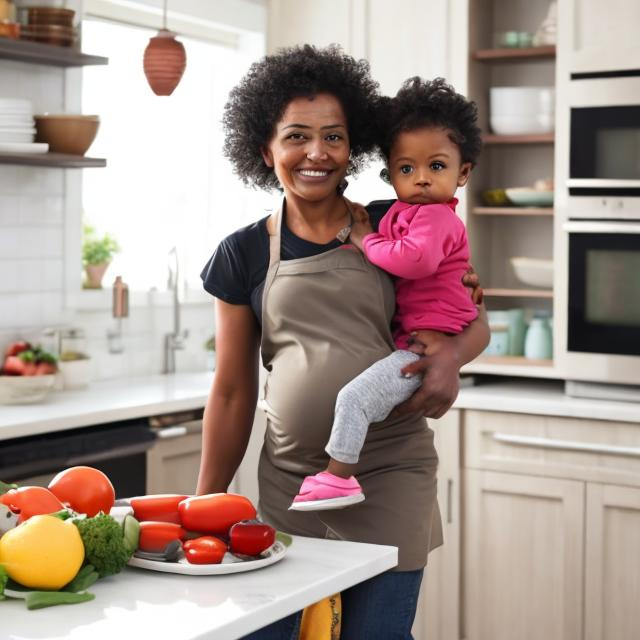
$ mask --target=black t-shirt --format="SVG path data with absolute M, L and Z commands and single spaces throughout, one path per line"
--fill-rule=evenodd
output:
M 261 325 L 262 294 L 269 262 L 269 238 L 266 226 L 267 216 L 238 230 L 222 240 L 205 266 L 201 274 L 205 290 L 214 296 L 230 304 L 250 305 Z M 283 223 L 281 241 L 281 260 L 287 260 L 301 258 L 320 254 L 339 246 L 340 242 L 336 239 L 326 244 L 313 243 L 296 236 Z M 393 200 L 372 201 L 367 207 L 372 226 L 376 230 L 381 219 L 393 202 Z

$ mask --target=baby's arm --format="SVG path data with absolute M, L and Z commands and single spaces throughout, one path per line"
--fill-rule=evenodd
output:
M 392 240 L 379 233 L 369 233 L 362 242 L 366 256 L 375 265 L 394 275 L 407 279 L 417 279 L 433 275 L 444 258 L 451 251 L 457 234 L 454 215 L 447 204 L 422 206 L 412 219 L 407 234 L 397 240 Z

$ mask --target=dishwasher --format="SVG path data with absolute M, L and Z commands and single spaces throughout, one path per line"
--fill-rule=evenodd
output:
M 148 418 L 143 418 L 23 437 L 0 441 L 0 480 L 25 486 L 47 486 L 55 474 L 69 467 L 83 465 L 94 467 L 104 472 L 112 482 L 117 498 L 146 494 L 147 451 L 155 444 L 158 434 L 152 427 Z

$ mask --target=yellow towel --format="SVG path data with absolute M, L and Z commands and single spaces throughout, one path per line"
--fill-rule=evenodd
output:
M 339 593 L 338 593 L 305 608 L 302 616 L 299 640 L 340 640 L 341 616 L 341 598 Z

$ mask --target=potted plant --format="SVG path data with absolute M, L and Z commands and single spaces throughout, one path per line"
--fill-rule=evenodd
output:
M 86 224 L 83 228 L 82 259 L 86 274 L 86 281 L 83 285 L 84 288 L 97 289 L 102 288 L 102 278 L 112 259 L 115 254 L 120 251 L 119 245 L 115 239 L 107 233 L 100 237 L 98 237 L 94 228 Z
M 216 353 L 215 351 L 216 347 L 215 334 L 206 341 L 204 346 L 207 353 L 207 370 L 215 370 L 216 360 Z

